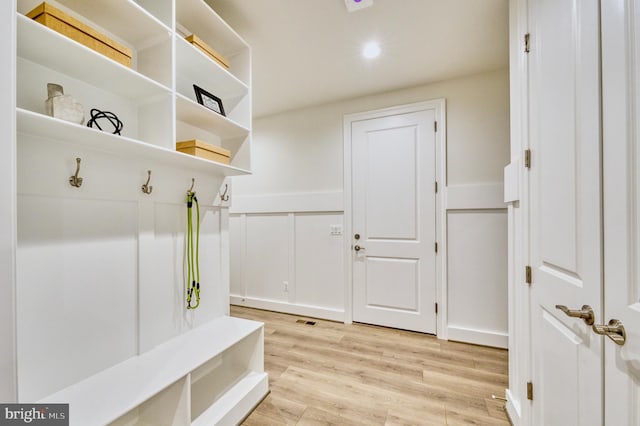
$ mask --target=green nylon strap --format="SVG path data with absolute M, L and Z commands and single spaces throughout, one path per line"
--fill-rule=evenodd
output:
M 199 261 L 199 245 L 200 219 L 199 204 L 194 192 L 187 192 L 187 240 L 186 244 L 187 272 L 187 309 L 196 309 L 200 303 L 200 284 Z M 192 208 L 195 203 L 196 218 L 195 253 L 194 246 Z M 195 295 L 195 304 L 191 303 Z

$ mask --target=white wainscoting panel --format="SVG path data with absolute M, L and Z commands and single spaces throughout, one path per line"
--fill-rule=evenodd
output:
M 294 254 L 295 262 L 295 303 L 310 306 L 318 306 L 338 310 L 344 310 L 344 294 L 343 235 L 330 235 L 331 226 L 343 227 L 343 213 L 306 213 L 295 215 L 295 250 Z
M 222 314 L 225 310 L 221 279 L 220 211 L 216 208 L 200 206 L 201 223 L 200 227 L 199 260 L 201 292 L 200 306 L 195 310 L 186 311 L 185 241 L 186 219 L 184 204 L 158 203 L 150 206 L 154 213 L 145 217 L 153 217 L 153 233 L 140 232 L 140 352 L 146 352 L 159 344 L 179 335 L 190 328 L 200 325 Z
M 333 193 L 317 193 L 319 199 L 310 204 L 314 194 L 306 193 L 299 196 L 295 194 L 276 195 L 272 200 L 265 196 L 245 196 L 240 203 L 235 196 L 230 217 L 231 273 L 231 303 L 239 305 L 341 321 L 345 320 L 345 251 L 348 247 L 345 235 L 331 235 L 331 225 L 341 225 L 345 229 L 343 212 L 329 209 L 343 204 Z M 448 222 L 447 240 L 443 242 L 447 265 L 444 277 L 444 292 L 442 300 L 446 303 L 441 313 L 444 326 L 444 338 L 491 346 L 506 347 L 508 342 L 507 319 L 507 212 L 503 197 L 503 183 L 447 186 L 445 195 Z
M 289 247 L 289 219 L 287 214 L 269 214 L 265 215 L 246 215 L 246 244 L 245 248 L 246 258 L 242 265 L 242 273 L 247 294 L 257 298 L 276 301 L 288 301 L 288 293 L 285 289 L 285 282 L 289 283 L 289 264 L 290 260 Z
M 137 308 L 137 240 L 138 204 L 130 201 L 104 201 L 49 197 L 34 195 L 18 195 L 19 206 L 17 266 L 19 283 L 17 296 L 18 306 L 18 357 L 20 361 L 19 396 L 21 401 L 35 401 L 137 354 L 136 312 Z
M 344 321 L 344 241 L 342 233 L 336 234 L 335 229 L 343 230 L 343 212 L 288 212 L 284 213 L 270 213 L 232 214 L 230 218 L 231 274 L 231 303 L 233 304 L 340 321 Z
M 447 251 L 448 261 L 447 273 L 448 281 L 448 339 L 506 348 L 508 343 L 507 268 L 507 211 L 503 209 L 496 210 L 453 210 L 447 212 L 448 243 Z
M 246 261 L 244 252 L 245 244 L 245 237 L 246 215 L 230 215 L 229 221 L 230 255 L 230 294 L 235 295 L 244 294 L 245 290 L 243 286 L 243 262 Z

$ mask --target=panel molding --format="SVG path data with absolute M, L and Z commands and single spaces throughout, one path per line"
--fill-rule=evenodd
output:
M 234 195 L 230 208 L 230 214 L 274 213 L 328 212 L 342 212 L 344 209 L 344 198 L 343 191 L 325 191 L 321 192 L 278 193 L 255 195 Z
M 231 305 L 242 306 L 279 312 L 296 315 L 324 319 L 342 322 L 345 320 L 345 311 L 341 310 L 322 307 L 298 304 L 250 297 L 244 297 L 237 295 L 230 295 Z
M 240 259 L 234 262 L 231 303 L 245 306 L 296 314 L 307 315 L 337 321 L 344 321 L 344 314 L 336 315 L 336 312 L 344 312 L 342 271 L 344 267 L 341 252 L 335 255 L 336 245 L 341 250 L 343 237 L 339 235 L 330 235 L 330 228 L 334 225 L 343 226 L 343 212 L 285 212 L 281 213 L 267 212 L 266 213 L 232 214 L 230 219 L 236 222 L 235 233 L 230 242 Z M 286 258 L 285 262 L 276 263 L 271 262 L 267 269 L 263 270 L 259 280 L 252 279 L 247 272 L 257 267 L 248 254 L 248 246 L 259 239 L 264 249 L 280 253 L 280 258 Z M 253 219 L 279 217 L 283 219 L 278 224 L 264 225 L 269 228 L 252 228 L 246 225 Z M 301 219 L 312 218 L 316 230 L 298 231 Z M 318 250 L 334 253 L 331 260 L 321 256 L 318 262 L 309 262 L 308 256 L 318 256 Z M 300 234 L 308 240 L 310 244 L 300 244 Z M 268 229 L 270 237 L 261 236 L 262 229 Z M 255 301 L 250 304 L 239 303 L 243 300 Z M 277 241 L 273 239 L 275 235 L 281 235 Z

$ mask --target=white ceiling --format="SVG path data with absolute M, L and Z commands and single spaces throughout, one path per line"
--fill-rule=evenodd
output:
M 296 108 L 393 90 L 504 67 L 508 65 L 508 0 L 374 0 L 373 6 L 353 13 L 348 13 L 343 0 L 209 0 L 218 12 L 252 47 L 253 63 L 253 90 L 254 116 L 258 117 Z M 383 51 L 378 58 L 366 60 L 361 54 L 362 45 L 371 40 L 378 40 Z

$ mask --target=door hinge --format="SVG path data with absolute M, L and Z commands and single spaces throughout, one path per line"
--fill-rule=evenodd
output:
M 435 193 L 438 193 L 438 183 L 436 180 L 435 185 Z
M 434 132 L 437 132 L 437 127 L 438 129 L 437 122 L 437 121 L 434 121 Z
M 530 266 L 526 266 L 525 269 L 525 282 L 530 285 L 532 284 L 532 270 Z
M 435 242 L 435 253 L 438 253 L 438 244 L 439 243 Z
M 533 400 L 533 385 L 531 381 L 530 381 L 528 382 L 527 383 L 527 399 L 529 400 Z
M 528 33 L 526 33 L 524 37 L 524 51 L 525 53 L 529 53 L 530 51 L 530 34 Z
M 524 151 L 524 166 L 528 169 L 532 168 L 531 167 L 531 151 L 532 150 L 528 149 Z
M 435 303 L 435 314 L 438 314 L 438 303 Z

